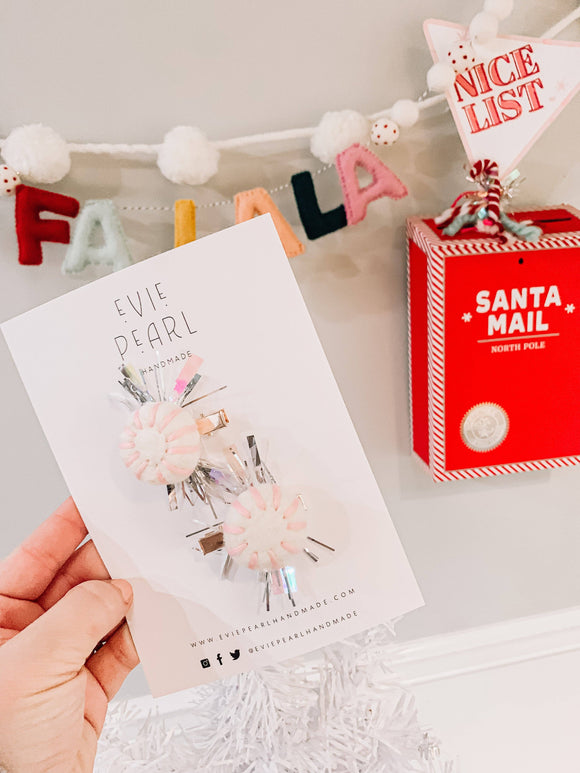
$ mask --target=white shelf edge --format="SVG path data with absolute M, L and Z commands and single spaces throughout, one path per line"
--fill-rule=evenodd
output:
M 404 642 L 398 642 L 378 650 L 372 655 L 384 658 L 385 662 L 397 676 L 400 684 L 409 687 L 450 679 L 487 670 L 507 667 L 530 661 L 580 650 L 580 606 L 557 611 Z M 147 716 L 152 710 L 163 716 L 175 715 L 187 711 L 192 691 L 188 690 L 156 700 L 148 696 L 131 699 L 127 704 L 135 718 Z M 316 652 L 307 661 L 316 663 Z
M 574 651 L 580 649 L 580 606 L 554 612 L 516 619 L 442 635 L 423 638 L 395 644 L 389 651 L 389 661 L 394 671 L 398 673 L 405 684 L 412 685 L 447 679 L 466 674 L 508 666 Z

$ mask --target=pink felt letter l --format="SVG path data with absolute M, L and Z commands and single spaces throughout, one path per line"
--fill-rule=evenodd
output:
M 386 196 L 395 199 L 404 198 L 408 193 L 407 188 L 393 173 L 388 167 L 384 164 L 367 148 L 355 143 L 336 156 L 336 165 L 341 183 L 348 224 L 353 225 L 364 219 L 368 204 L 376 199 Z M 369 185 L 361 189 L 358 182 L 356 171 L 357 166 L 362 167 L 372 175 L 373 179 Z

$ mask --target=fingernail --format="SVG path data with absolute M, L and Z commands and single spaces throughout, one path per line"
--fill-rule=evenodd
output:
M 132 602 L 133 598 L 133 590 L 131 585 L 128 581 L 120 579 L 111 580 L 111 584 L 113 584 L 120 592 L 126 604 L 128 605 Z

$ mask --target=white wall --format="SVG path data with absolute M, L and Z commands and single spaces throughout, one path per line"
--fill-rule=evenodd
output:
M 22 0 L 3 5 L 0 29 L 0 66 L 4 75 L 0 135 L 25 122 L 43 121 L 72 141 L 159 141 L 164 131 L 179 123 L 199 125 L 213 138 L 316 123 L 324 110 L 348 107 L 370 112 L 390 105 L 397 98 L 420 95 L 430 61 L 420 26 L 426 15 L 467 23 L 481 3 L 455 0 L 394 2 L 318 0 L 222 2 L 103 0 L 97 5 L 70 0 L 41 3 Z M 449 113 L 436 108 L 382 157 L 410 188 L 410 196 L 401 202 L 375 202 L 365 222 L 309 244 L 306 254 L 291 263 L 428 604 L 398 625 L 401 637 L 423 636 L 575 605 L 580 597 L 578 568 L 580 468 L 436 485 L 410 454 L 407 391 L 404 224 L 407 214 L 439 212 L 464 186 L 464 155 Z M 0 555 L 13 548 L 66 494 L 65 487 L 2 341 L 0 347 L 3 405 L 1 417 Z M 167 205 L 192 193 L 163 179 L 151 163 L 75 157 L 71 176 L 51 189 L 85 198 L 112 197 L 118 204 Z M 576 149 L 580 102 L 571 104 L 519 166 L 526 179 L 521 196 L 522 206 L 565 201 L 579 205 L 580 168 Z M 18 266 L 11 200 L 0 200 L 0 313 L 2 320 L 76 287 L 82 282 L 60 276 L 64 247 L 48 244 L 42 267 Z M 199 202 L 231 197 L 237 190 L 262 185 L 268 188 L 287 182 L 294 171 L 321 167 L 302 142 L 224 154 L 220 175 L 192 195 Z M 134 259 L 145 258 L 172 246 L 171 213 L 122 213 Z M 536 36 L 577 5 L 571 0 L 521 2 L 502 30 Z M 233 223 L 232 205 L 198 213 L 199 236 Z M 341 193 L 333 170 L 316 179 L 322 207 L 339 203 Z M 302 235 L 292 195 L 286 190 L 276 198 L 283 212 Z M 560 37 L 578 39 L 578 27 Z

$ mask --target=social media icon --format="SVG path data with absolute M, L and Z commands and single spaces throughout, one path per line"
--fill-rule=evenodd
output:
M 211 664 L 210 663 L 209 659 L 205 658 L 204 658 L 200 661 L 202 668 L 209 668 Z
M 222 657 L 220 653 L 217 654 L 217 659 L 220 665 L 223 665 L 223 662 Z
M 235 661 L 235 660 L 239 659 L 240 655 L 240 650 L 238 649 L 234 650 L 236 651 L 230 652 L 231 659 Z

